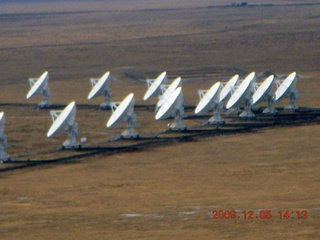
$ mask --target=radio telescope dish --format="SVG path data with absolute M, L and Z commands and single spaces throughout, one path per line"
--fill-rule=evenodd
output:
M 270 75 L 267 79 L 265 79 L 257 89 L 255 92 L 252 97 L 252 105 L 254 105 L 258 103 L 258 102 L 262 100 L 267 99 L 270 97 L 272 98 L 273 94 L 273 87 L 274 79 L 274 75 Z
M 63 132 L 68 132 L 68 136 L 67 140 L 65 140 L 62 146 L 66 148 L 72 148 L 79 147 L 79 145 L 76 139 L 76 137 L 79 133 L 78 129 L 78 125 L 75 121 L 76 113 L 76 105 L 74 101 L 70 103 L 61 111 L 57 111 L 51 110 L 50 112 L 52 119 L 53 123 L 47 133 L 47 137 L 49 138 L 57 135 Z
M 178 86 L 181 86 L 181 77 L 177 77 L 169 86 L 164 85 L 160 86 L 163 93 L 164 94 L 160 95 L 159 100 L 156 107 L 157 107 L 158 110 L 163 104 L 164 103 L 164 99 L 168 98 Z
M 274 97 L 274 101 L 275 103 L 277 102 L 284 97 L 290 96 L 290 103 L 286 108 L 285 106 L 285 110 L 297 110 L 298 108 L 296 105 L 296 101 L 298 98 L 298 92 L 296 88 L 297 77 L 296 72 L 292 72 L 278 87 L 275 93 Z
M 110 86 L 110 82 L 111 76 L 109 71 L 99 78 L 92 78 L 91 77 L 90 82 L 92 86 L 92 89 L 89 94 L 87 98 L 89 100 L 90 100 L 99 96 L 104 95 L 105 98 L 103 103 L 100 104 L 100 108 L 105 108 L 110 106 L 110 99 L 112 95 L 112 92 Z
M 199 90 L 198 92 L 201 98 L 201 99 L 195 110 L 195 114 L 199 114 L 201 112 L 206 112 L 212 110 L 212 105 L 213 105 L 219 101 L 219 91 L 221 88 L 221 84 L 220 82 L 216 82 L 208 91 L 204 90 Z
M 220 93 L 220 97 L 219 101 L 221 102 L 225 100 L 230 94 L 233 89 L 237 83 L 239 79 L 239 75 L 237 74 L 235 75 L 225 84 Z
M 160 94 L 161 92 L 160 86 L 167 81 L 167 77 L 166 72 L 162 72 L 155 80 L 152 80 L 148 79 L 147 81 L 148 89 L 144 96 L 143 100 L 145 101 L 151 98 Z
M 208 122 L 211 123 L 222 123 L 224 122 L 222 118 L 221 117 L 222 104 L 220 101 L 220 92 L 222 88 L 222 86 L 220 82 L 216 82 L 208 91 L 204 90 L 199 90 L 198 92 L 200 99 L 200 101 L 197 106 L 195 110 L 195 114 L 204 113 L 209 111 L 214 110 L 214 116 L 211 117 Z
M 4 131 L 4 127 L 5 121 L 4 112 L 0 112 L 0 133 L 1 135 Z
M 37 105 L 41 108 L 51 105 L 50 104 L 48 101 L 48 100 L 50 96 L 50 90 L 48 86 L 49 76 L 48 72 L 46 71 L 38 78 L 29 78 L 29 81 L 31 88 L 27 94 L 26 98 L 29 99 L 33 96 L 43 94 L 42 101 Z
M 131 93 L 121 102 L 111 102 L 112 114 L 107 123 L 106 127 L 108 128 L 122 121 L 127 123 L 127 128 L 121 135 L 122 137 L 127 138 L 134 138 L 138 137 L 138 135 L 136 131 L 135 133 L 134 127 L 136 124 L 136 115 L 134 112 L 134 106 L 135 102 L 133 93 Z
M 174 91 L 168 98 L 164 99 L 164 102 L 157 113 L 155 117 L 156 120 L 160 120 L 168 118 L 172 116 L 176 117 L 173 123 L 169 125 L 169 129 L 174 130 L 182 130 L 186 128 L 186 127 L 182 121 L 182 119 L 184 115 L 183 100 L 183 96 L 182 89 L 183 88 L 179 87 L 174 90 Z
M 268 77 L 262 82 L 253 95 L 252 100 L 252 105 L 254 105 L 263 100 L 267 100 L 268 104 L 268 107 L 264 109 L 263 113 L 266 114 L 274 114 L 277 112 L 273 105 L 274 105 L 273 98 L 274 92 L 275 80 L 274 75 L 271 75 Z
M 255 72 L 253 72 L 248 75 L 233 93 L 228 102 L 227 101 L 226 109 L 229 109 L 233 107 L 238 106 L 242 104 L 246 105 L 244 110 L 240 115 L 240 117 L 247 118 L 254 118 L 254 114 L 251 110 L 251 99 L 254 91 L 254 87 L 255 79 L 256 79 Z
M 7 138 L 4 132 L 4 128 L 5 120 L 4 112 L 0 112 L 0 163 L 3 163 L 5 161 L 10 160 L 10 157 L 6 154 L 4 149 L 7 147 Z

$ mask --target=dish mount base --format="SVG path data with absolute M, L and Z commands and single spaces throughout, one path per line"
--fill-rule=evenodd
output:
M 3 134 L 0 138 L 0 164 L 1 164 L 6 161 L 10 160 L 10 157 L 5 153 L 5 149 L 7 145 L 7 139 L 5 135 Z
M 300 108 L 296 105 L 296 102 L 298 98 L 298 92 L 296 91 L 294 91 L 290 93 L 290 101 L 289 105 L 284 108 L 284 110 L 295 111 L 296 111 Z
M 186 129 L 186 125 L 183 123 L 182 119 L 184 115 L 184 111 L 182 110 L 177 110 L 175 118 L 175 121 L 168 126 L 170 130 L 184 130 Z
M 77 142 L 76 137 L 79 133 L 78 130 L 78 126 L 76 122 L 70 129 L 68 134 L 68 138 L 64 141 L 62 147 L 65 148 L 69 148 L 67 149 L 74 148 L 78 148 L 80 144 Z
M 126 130 L 122 132 L 121 137 L 124 138 L 138 138 L 139 135 L 138 134 L 134 129 L 134 125 L 135 126 L 137 121 L 136 120 L 136 114 L 132 112 L 130 117 L 128 119 L 128 123 L 127 128 Z

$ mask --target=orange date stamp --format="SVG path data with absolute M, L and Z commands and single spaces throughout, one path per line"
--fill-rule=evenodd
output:
M 213 212 L 212 219 L 220 219 L 218 220 L 227 219 L 242 219 L 255 220 L 253 219 L 269 220 L 275 218 L 277 218 L 281 220 L 294 219 L 306 219 L 308 218 L 308 214 L 307 210 L 298 210 L 294 211 L 286 210 L 273 211 L 269 210 L 260 210 L 256 211 L 250 210 L 239 211 L 231 210 L 214 210 L 213 209 L 212 214 Z

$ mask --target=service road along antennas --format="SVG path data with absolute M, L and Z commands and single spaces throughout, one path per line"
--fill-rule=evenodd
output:
M 241 118 L 248 118 L 246 119 L 254 118 L 255 116 L 253 112 L 251 110 L 252 105 L 251 104 L 254 88 L 255 78 L 256 80 L 255 72 L 252 72 L 245 78 L 233 93 L 228 102 L 227 101 L 226 109 L 228 109 L 244 104 L 244 110 L 240 115 Z
M 2 162 L 10 160 L 10 157 L 5 153 L 5 149 L 7 146 L 7 138 L 4 132 L 4 128 L 5 120 L 4 112 L 0 112 L 0 163 L 4 163 Z
M 76 105 L 74 101 L 70 103 L 61 111 L 59 111 L 51 110 L 50 112 L 52 119 L 53 123 L 47 133 L 47 137 L 49 138 L 57 135 L 63 132 L 68 132 L 68 136 L 67 140 L 65 140 L 62 146 L 65 148 L 74 148 L 79 147 L 79 143 L 77 142 L 76 137 L 79 133 L 78 129 L 78 125 L 75 120 L 76 114 Z
M 177 77 L 170 85 L 162 85 L 160 86 L 162 93 L 163 94 L 159 96 L 159 100 L 156 107 L 156 111 L 163 105 L 164 101 L 164 99 L 168 98 L 173 92 L 177 87 L 181 86 L 181 77 Z
M 103 109 L 110 107 L 110 101 L 112 94 L 112 92 L 110 86 L 110 81 L 112 77 L 110 74 L 109 70 L 108 72 L 107 72 L 99 78 L 92 78 L 91 77 L 90 82 L 92 86 L 92 89 L 89 94 L 87 98 L 89 100 L 90 100 L 99 96 L 104 96 L 104 102 L 100 104 L 100 108 Z
M 274 107 L 274 103 L 273 98 L 274 94 L 275 80 L 274 75 L 271 75 L 265 79 L 260 85 L 257 84 L 258 87 L 254 93 L 252 97 L 252 105 L 255 105 L 264 100 L 266 100 L 268 104 L 268 105 L 263 111 L 264 114 L 276 114 L 277 112 L 275 108 Z
M 167 77 L 166 72 L 162 72 L 155 80 L 148 79 L 146 80 L 148 87 L 148 89 L 145 94 L 143 100 L 145 101 L 153 97 L 157 96 L 161 94 L 161 90 L 160 88 L 161 84 L 165 83 L 167 81 Z
M 199 90 L 198 92 L 200 99 L 200 101 L 197 106 L 195 110 L 195 114 L 205 113 L 212 110 L 214 111 L 214 115 L 207 121 L 210 123 L 214 123 L 219 124 L 224 123 L 224 121 L 221 117 L 222 106 L 222 102 L 218 100 L 220 100 L 220 92 L 222 88 L 222 86 L 220 82 L 216 82 L 209 90 Z
M 29 81 L 31 88 L 27 94 L 26 98 L 29 99 L 35 95 L 39 95 L 42 94 L 42 101 L 38 104 L 39 108 L 41 108 L 49 106 L 50 104 L 48 101 L 48 100 L 50 96 L 50 90 L 48 86 L 49 79 L 49 75 L 47 71 L 46 71 L 38 78 L 29 78 Z
M 274 98 L 274 103 L 278 102 L 281 99 L 285 97 L 290 97 L 290 101 L 289 105 L 285 107 L 285 110 L 298 110 L 298 105 L 297 107 L 296 102 L 298 98 L 298 91 L 296 88 L 297 76 L 296 72 L 292 72 L 284 81 L 280 82 L 278 82 L 278 87 L 275 93 Z
M 134 127 L 136 124 L 136 115 L 134 112 L 134 106 L 135 102 L 133 93 L 131 93 L 127 96 L 126 96 L 122 102 L 111 102 L 111 104 L 112 114 L 107 123 L 106 127 L 108 128 L 122 121 L 123 122 L 127 122 L 127 128 L 121 135 L 122 137 L 127 138 L 136 138 L 138 137 L 138 133 L 134 131 Z
M 160 120 L 170 118 L 168 117 L 174 116 L 175 119 L 173 123 L 169 125 L 169 129 L 172 130 L 182 130 L 186 129 L 186 127 L 182 121 L 183 115 L 184 117 L 183 96 L 182 89 L 183 88 L 179 87 L 174 90 L 174 91 L 168 98 L 164 99 L 164 102 L 158 111 L 155 117 L 156 120 Z

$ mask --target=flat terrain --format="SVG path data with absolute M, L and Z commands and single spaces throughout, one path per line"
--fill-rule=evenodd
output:
M 28 160 L 49 159 L 74 154 L 74 151 L 55 151 L 61 144 L 66 135 L 48 139 L 46 133 L 51 124 L 49 110 L 36 110 L 36 104 L 42 99 L 38 96 L 26 101 L 25 97 L 29 89 L 28 78 L 38 76 L 47 69 L 50 76 L 51 102 L 64 105 L 74 100 L 78 104 L 77 120 L 82 137 L 89 138 L 85 146 L 111 146 L 135 143 L 131 141 L 113 142 L 114 137 L 123 131 L 125 125 L 121 124 L 109 129 L 104 127 L 111 111 L 98 111 L 96 107 L 103 99 L 86 100 L 90 89 L 89 79 L 109 71 L 117 79 L 112 82 L 113 100 L 120 101 L 130 92 L 134 92 L 137 105 L 148 103 L 149 108 L 137 107 L 136 112 L 139 124 L 135 129 L 143 136 L 154 136 L 165 129 L 170 120 L 154 121 L 153 105 L 157 100 L 142 101 L 146 88 L 145 79 L 156 77 L 161 71 L 167 71 L 170 80 L 182 76 L 185 105 L 194 106 L 198 103 L 197 89 L 208 89 L 215 81 L 226 81 L 235 73 L 244 78 L 251 70 L 258 73 L 271 72 L 280 76 L 294 71 L 298 73 L 299 107 L 319 108 L 320 5 L 257 7 L 207 7 L 221 4 L 225 1 L 177 1 L 174 5 L 167 1 L 149 1 L 137 0 L 131 5 L 126 1 L 112 1 L 3 4 L 0 9 L 0 74 L 0 111 L 5 111 L 6 121 L 5 130 L 10 146 L 6 151 L 14 160 Z M 317 122 L 295 126 L 265 128 L 249 133 L 201 137 L 185 142 L 158 145 L 133 151 L 114 154 L 105 153 L 54 165 L 47 165 L 0 173 L 0 239 L 223 239 L 227 238 L 266 239 L 319 239 L 320 205 L 319 158 L 320 128 Z M 235 210 L 240 218 L 216 220 L 211 218 L 214 209 Z M 262 209 L 271 210 L 273 217 L 269 220 L 256 218 Z M 184 120 L 188 127 L 199 126 L 206 118 Z M 243 210 L 255 212 L 253 220 L 243 219 Z M 307 210 L 308 219 L 298 219 L 297 211 Z M 279 212 L 289 210 L 290 219 L 280 219 Z M 287 104 L 287 98 L 276 105 L 281 108 Z M 281 3 L 278 1 L 254 1 L 254 3 Z M 227 122 L 234 121 L 235 117 L 226 117 Z M 286 4 L 300 1 L 280 1 Z M 192 114 L 193 109 L 188 109 L 187 115 Z M 0 169 L 10 166 L 4 163 Z

